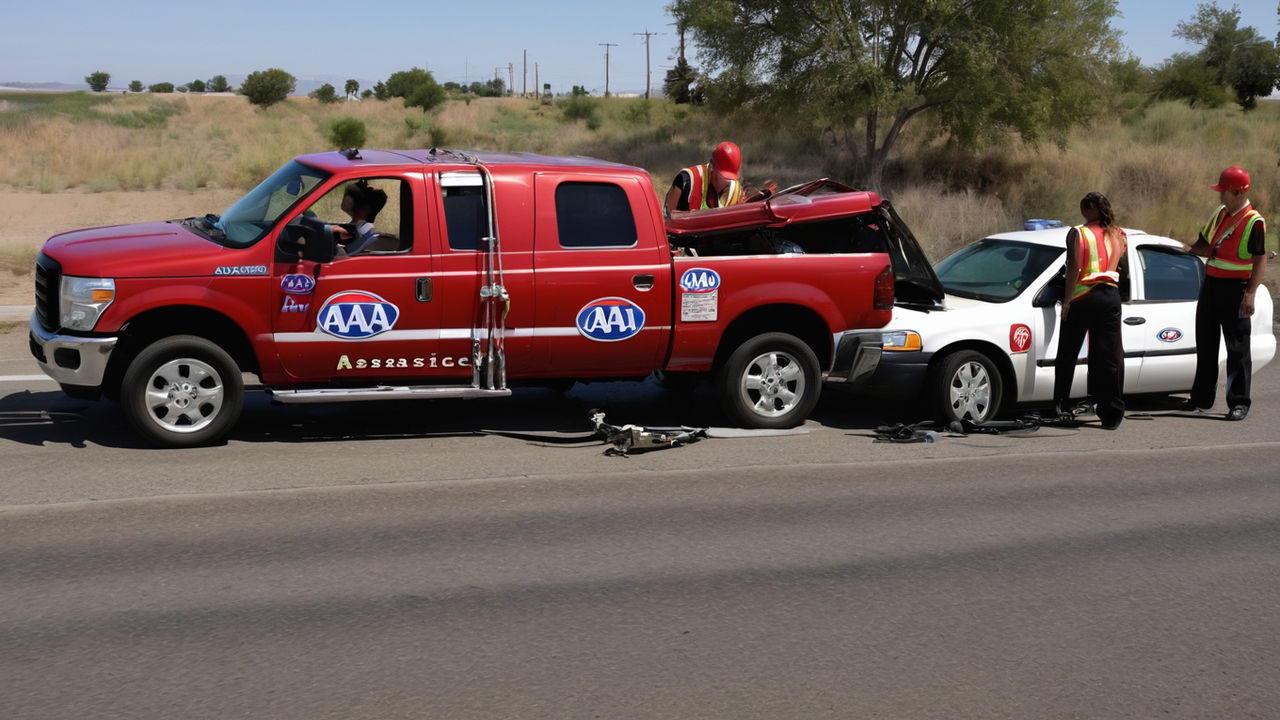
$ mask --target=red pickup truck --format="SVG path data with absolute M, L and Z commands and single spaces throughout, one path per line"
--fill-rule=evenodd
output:
M 642 378 L 654 372 L 712 374 L 729 421 L 748 427 L 786 427 L 801 423 L 816 404 L 823 380 L 857 379 L 874 371 L 895 295 L 918 248 L 881 198 L 825 182 L 794 188 L 764 202 L 676 218 L 667 225 L 649 176 L 641 169 L 587 158 L 435 151 L 349 150 L 300 156 L 282 167 L 219 216 L 74 231 L 49 238 L 36 262 L 36 307 L 30 325 L 30 349 L 44 371 L 72 397 L 117 399 L 131 425 L 153 445 L 180 447 L 215 442 L 231 429 L 243 409 L 244 373 L 255 374 L 276 402 L 301 403 L 510 395 L 509 384 Z M 777 238 L 805 225 L 812 253 L 780 252 Z M 377 199 L 373 218 L 356 218 L 348 196 Z M 351 232 L 374 240 L 358 252 L 346 252 L 340 240 Z

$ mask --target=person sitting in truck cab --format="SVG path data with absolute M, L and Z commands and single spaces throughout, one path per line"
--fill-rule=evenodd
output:
M 350 256 L 372 249 L 380 235 L 373 225 L 377 215 L 387 203 L 387 195 L 383 190 L 371 187 L 364 179 L 347 185 L 340 208 L 350 217 L 350 223 L 326 225 L 326 229 L 341 249 L 341 253 Z

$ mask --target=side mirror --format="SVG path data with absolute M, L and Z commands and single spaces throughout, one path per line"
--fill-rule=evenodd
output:
M 287 257 L 298 257 L 319 263 L 328 263 L 334 259 L 336 252 L 334 241 L 324 228 L 324 223 L 316 219 L 303 216 L 289 223 L 284 227 L 277 242 L 277 252 Z
M 1040 308 L 1051 308 L 1064 299 L 1064 280 L 1060 275 L 1047 283 L 1035 296 L 1032 303 L 1033 307 Z

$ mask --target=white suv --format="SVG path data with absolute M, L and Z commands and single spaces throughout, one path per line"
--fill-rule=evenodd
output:
M 897 395 L 919 388 L 940 420 L 993 420 L 1002 409 L 1018 403 L 1046 403 L 1052 400 L 1068 227 L 996 234 L 960 249 L 934 266 L 946 294 L 940 306 L 900 304 L 884 332 L 884 350 L 875 374 L 863 386 L 870 391 Z M 1186 392 L 1191 389 L 1196 361 L 1195 311 L 1204 269 L 1203 260 L 1184 251 L 1181 242 L 1128 229 L 1128 255 L 1122 267 L 1122 337 L 1125 359 L 1125 394 Z M 1252 325 L 1251 347 L 1254 373 L 1273 360 L 1277 345 L 1272 330 L 1273 302 L 1264 286 L 1257 295 Z M 1087 342 L 1076 368 L 1072 397 L 1085 396 Z M 1219 358 L 1225 359 L 1225 349 L 1220 342 Z

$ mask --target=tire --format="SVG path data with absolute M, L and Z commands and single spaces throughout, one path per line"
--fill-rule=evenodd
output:
M 821 390 L 820 369 L 816 355 L 809 346 L 794 336 L 783 333 L 766 333 L 748 339 L 737 348 L 715 372 L 715 383 L 724 412 L 732 422 L 742 427 L 759 428 L 789 428 L 801 424 L 815 407 Z
M 995 363 L 985 353 L 969 350 L 961 350 L 944 357 L 931 379 L 929 389 L 936 418 L 946 423 L 965 419 L 979 423 L 996 419 L 1002 403 L 1003 379 Z
M 244 390 L 240 370 L 232 358 L 219 346 L 204 338 L 183 335 L 161 339 L 143 349 L 131 362 L 122 380 L 120 401 L 127 419 L 137 432 L 153 445 L 172 448 L 191 447 L 213 443 L 225 436 L 238 419 L 243 408 Z

